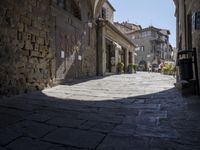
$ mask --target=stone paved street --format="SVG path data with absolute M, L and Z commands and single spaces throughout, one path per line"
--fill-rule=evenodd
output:
M 162 75 L 157 73 L 145 73 L 139 72 L 136 74 L 126 74 L 109 76 L 102 78 L 96 78 L 86 81 L 72 83 L 65 85 L 61 85 L 43 91 L 30 94 L 17 96 L 0 100 L 0 150 L 93 150 L 200 150 L 200 99 L 196 97 L 188 98 L 183 98 L 174 87 L 175 79 L 171 76 Z

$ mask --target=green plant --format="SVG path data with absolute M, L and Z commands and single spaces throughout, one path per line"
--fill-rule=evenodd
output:
M 117 64 L 117 69 L 118 73 L 123 73 L 124 67 L 124 63 L 120 62 Z
M 174 64 L 164 64 L 164 67 L 162 68 L 162 72 L 165 74 L 171 75 L 175 73 L 176 67 Z
M 135 71 L 137 70 L 138 65 L 137 64 L 133 64 L 132 66 Z
M 138 66 L 137 64 L 129 64 L 129 66 L 127 67 L 134 68 L 132 69 L 136 70 Z
M 134 72 L 135 74 L 138 66 L 137 64 L 129 64 L 128 67 L 128 71 L 129 73 L 133 73 Z

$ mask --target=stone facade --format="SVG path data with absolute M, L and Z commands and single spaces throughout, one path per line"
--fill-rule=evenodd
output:
M 59 1 L 55 0 L 50 1 L 36 0 L 1 0 L 0 4 L 0 60 L 1 64 L 0 69 L 0 95 L 9 95 L 32 91 L 36 90 L 40 90 L 48 86 L 66 81 L 66 80 L 88 76 L 96 75 L 96 27 L 91 23 L 95 11 L 91 6 L 90 1 L 74 0 Z
M 174 2 L 176 6 L 176 10 L 175 15 L 177 19 L 177 49 L 180 50 L 191 50 L 196 49 L 197 57 L 197 66 L 195 70 L 195 67 L 193 68 L 194 80 L 197 80 L 196 84 L 197 83 L 198 83 L 197 88 L 197 90 L 200 84 L 200 40 L 200 28 L 196 28 L 195 25 L 195 20 L 196 22 L 199 18 L 199 17 L 195 19 L 194 15 L 198 12 L 199 14 L 200 12 L 200 4 L 199 0 L 174 0 Z M 180 79 L 178 78 L 177 82 L 179 82 Z
M 114 12 L 116 11 L 109 1 L 107 0 L 103 5 L 101 10 L 99 14 L 101 16 L 103 16 L 101 17 L 111 22 L 112 23 L 113 23 L 114 17 Z
M 136 62 L 139 66 L 139 69 L 146 71 L 149 65 L 153 65 L 154 67 L 158 67 L 158 65 L 166 60 L 170 60 L 168 58 L 171 54 L 172 53 L 169 42 L 169 36 L 170 32 L 168 30 L 160 29 L 150 26 L 150 27 L 135 31 L 134 31 L 127 33 L 127 35 L 136 45 L 137 46 L 136 51 Z
M 120 22 L 116 22 L 114 23 L 117 28 L 122 32 L 125 34 L 135 31 L 140 30 L 143 28 L 139 25 L 134 24 L 126 22 L 118 23 Z
M 103 6 L 101 11 L 99 13 L 99 18 L 97 22 L 98 26 L 97 37 L 98 44 L 97 49 L 98 51 L 97 56 L 98 54 L 97 61 L 97 70 L 99 75 L 104 75 L 108 73 L 116 73 L 118 72 L 117 68 L 119 62 L 124 64 L 124 72 L 128 72 L 128 66 L 129 64 L 133 64 L 135 61 L 134 55 L 135 49 L 135 45 L 127 38 L 125 34 L 118 29 L 114 24 L 113 19 L 114 12 L 115 10 L 111 4 L 107 1 L 106 1 Z

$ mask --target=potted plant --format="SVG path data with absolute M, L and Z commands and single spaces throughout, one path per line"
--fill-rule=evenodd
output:
M 134 72 L 133 65 L 134 64 L 129 64 L 128 67 L 128 73 L 133 73 Z
M 135 74 L 138 66 L 137 64 L 133 64 L 132 66 L 134 70 L 134 72 Z
M 117 65 L 117 72 L 119 73 L 123 73 L 124 71 L 124 64 L 121 62 L 120 61 Z
M 135 64 L 129 64 L 128 67 L 128 72 L 131 73 L 136 73 L 137 67 L 139 65 Z

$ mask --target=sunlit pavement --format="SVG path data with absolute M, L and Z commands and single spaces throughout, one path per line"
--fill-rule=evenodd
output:
M 198 97 L 188 98 L 183 98 L 174 87 L 175 79 L 171 76 L 162 75 L 158 73 L 145 73 L 139 72 L 136 74 L 126 74 L 95 78 L 85 81 L 71 83 L 67 85 L 62 85 L 39 92 L 0 100 L 0 150 L 75 150 L 82 149 L 87 150 L 91 149 L 104 150 L 200 150 L 200 101 Z

